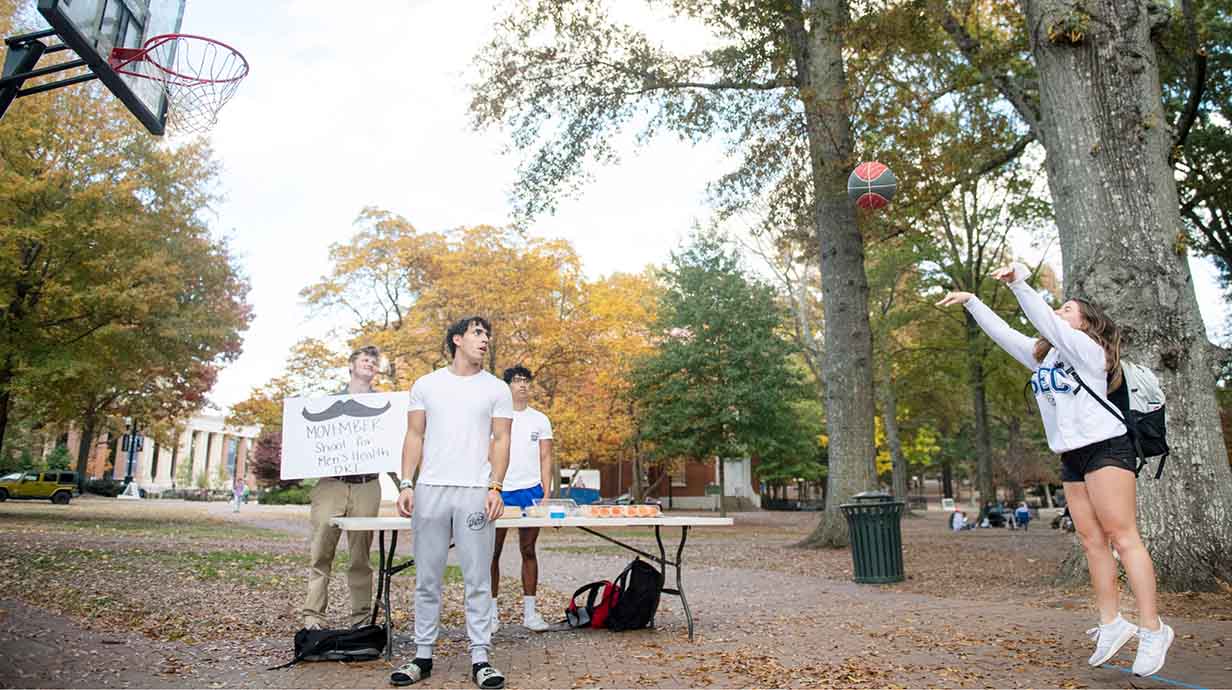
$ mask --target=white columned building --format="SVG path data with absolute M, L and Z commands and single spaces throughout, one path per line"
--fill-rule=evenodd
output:
M 260 432 L 260 426 L 227 426 L 223 414 L 200 413 L 186 420 L 181 426 L 178 443 L 174 446 L 156 443 L 152 437 L 144 438 L 141 451 L 137 454 L 134 478 L 142 489 L 149 491 L 197 488 L 198 479 L 203 473 L 210 489 L 228 489 L 237 476 L 249 484 L 248 459 L 253 443 Z M 126 459 L 117 455 L 115 479 L 123 479 Z M 185 475 L 184 462 L 189 464 L 188 485 L 181 485 Z M 220 481 L 219 466 L 225 467 L 226 482 Z

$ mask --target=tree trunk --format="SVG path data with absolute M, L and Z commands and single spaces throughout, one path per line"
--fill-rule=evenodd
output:
M 4 442 L 12 395 L 6 388 L 4 383 L 0 383 L 0 458 L 3 458 Z
M 642 477 L 642 461 L 641 454 L 635 446 L 632 465 L 631 496 L 632 503 L 642 503 L 644 499 L 644 491 Z
M 890 449 L 892 460 L 892 492 L 896 499 L 906 502 L 908 495 L 908 472 L 907 463 L 902 449 L 897 422 L 897 410 L 895 384 L 890 365 L 887 363 L 885 376 L 882 385 L 883 424 L 885 431 L 887 445 Z M 909 504 L 905 511 L 911 513 Z
M 804 541 L 805 545 L 839 547 L 848 545 L 847 524 L 838 507 L 856 493 L 875 487 L 875 477 L 871 470 L 875 453 L 871 331 L 868 312 L 868 287 L 864 264 L 864 250 L 853 207 L 847 195 L 846 183 L 853 161 L 850 97 L 843 58 L 843 39 L 849 19 L 846 0 L 818 0 L 808 5 L 809 26 L 791 21 L 786 28 L 792 47 L 807 130 L 814 200 L 814 215 L 819 248 L 825 338 L 823 354 L 824 398 L 829 439 L 829 469 L 825 511 L 813 533 Z
M 725 462 L 723 458 L 719 456 L 718 460 L 719 498 L 719 503 L 720 517 L 726 517 L 726 503 L 725 480 Z
M 1025 500 L 1025 495 L 1022 480 L 1022 474 L 1020 469 L 1022 461 L 1022 448 L 1021 433 L 1022 419 L 1014 415 L 1006 424 L 1007 439 L 1006 440 L 1005 463 L 1008 488 L 1014 505 L 1018 502 Z
M 0 458 L 3 458 L 4 444 L 13 397 L 10 388 L 15 378 L 16 372 L 16 364 L 15 359 L 11 354 L 5 357 L 3 368 L 0 371 Z
M 942 485 L 943 497 L 948 498 L 955 498 L 953 484 L 952 468 L 950 462 L 946 461 L 942 466 Z
M 1152 33 L 1167 17 L 1166 8 L 1144 0 L 1021 0 L 1040 77 L 1040 114 L 1036 127 L 1047 150 L 1047 171 L 1060 237 L 1067 294 L 1092 298 L 1124 329 L 1127 356 L 1155 370 L 1168 397 L 1171 454 L 1163 479 L 1138 482 L 1138 522 L 1155 564 L 1161 589 L 1213 591 L 1232 578 L 1232 478 L 1221 433 L 1214 391 L 1215 363 L 1193 289 L 1173 171 L 1167 158 L 1173 142 L 1162 104 L 1158 64 Z M 1060 22 L 1085 14 L 1086 33 L 1070 44 L 1064 36 L 1050 42 L 1049 31 Z
M 97 421 L 93 414 L 85 417 L 78 446 L 76 469 L 79 488 L 83 493 L 90 458 L 92 454 L 94 436 L 96 431 Z
M 965 317 L 968 366 L 968 383 L 972 400 L 972 407 L 975 426 L 976 466 L 976 489 L 979 493 L 981 502 L 996 501 L 996 489 L 993 476 L 992 455 L 988 416 L 982 346 L 981 340 L 984 336 L 978 324 L 969 313 L 964 312 Z
M 177 428 L 173 437 L 171 457 L 168 477 L 171 477 L 172 489 L 175 490 L 176 486 L 175 478 L 177 469 L 178 453 L 180 445 L 181 431 Z

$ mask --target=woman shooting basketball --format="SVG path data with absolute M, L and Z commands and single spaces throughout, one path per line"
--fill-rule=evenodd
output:
M 1028 319 L 1041 334 L 1037 339 L 1018 333 L 970 292 L 950 292 L 939 302 L 940 306 L 963 305 L 988 336 L 1033 373 L 1030 384 L 1038 404 L 1051 451 L 1061 455 L 1062 477 L 1068 507 L 1084 550 L 1101 623 L 1087 632 L 1097 643 L 1089 662 L 1093 666 L 1102 665 L 1135 635 L 1140 641 L 1132 672 L 1140 676 L 1150 676 L 1161 669 L 1175 634 L 1157 615 L 1155 570 L 1137 529 L 1135 453 L 1125 427 L 1076 383 L 1066 369 L 1076 371 L 1093 393 L 1105 398 L 1123 384 L 1119 330 L 1097 305 L 1072 298 L 1055 311 L 1025 281 L 1029 271 L 1018 263 L 993 272 L 993 277 L 1008 284 Z M 1141 625 L 1136 626 L 1123 619 L 1118 609 L 1116 549 L 1137 602 Z

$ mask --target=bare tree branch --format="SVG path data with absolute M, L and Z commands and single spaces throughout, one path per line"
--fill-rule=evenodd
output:
M 984 65 L 981 56 L 982 46 L 947 9 L 944 2 L 934 0 L 930 5 L 931 10 L 946 32 L 950 36 L 969 63 L 980 72 L 981 76 L 995 87 L 1013 106 L 1026 123 L 1034 136 L 1042 142 L 1044 138 L 1040 126 L 1040 114 L 1037 108 L 1029 102 L 1022 87 L 1008 75 L 995 73 L 988 67 Z
M 1192 0 L 1182 0 L 1182 9 L 1187 25 L 1187 33 L 1194 58 L 1194 70 L 1191 76 L 1189 95 L 1186 105 L 1179 118 L 1175 128 L 1176 132 L 1173 149 L 1170 155 L 1170 162 L 1175 163 L 1178 148 L 1183 146 L 1196 119 L 1205 90 L 1207 75 L 1207 54 L 1205 48 L 1200 45 Z

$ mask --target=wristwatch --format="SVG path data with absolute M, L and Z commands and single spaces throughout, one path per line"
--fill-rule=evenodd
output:
M 402 479 L 399 484 L 399 491 L 406 489 L 411 489 L 413 492 L 414 486 L 414 481 L 407 479 Z

